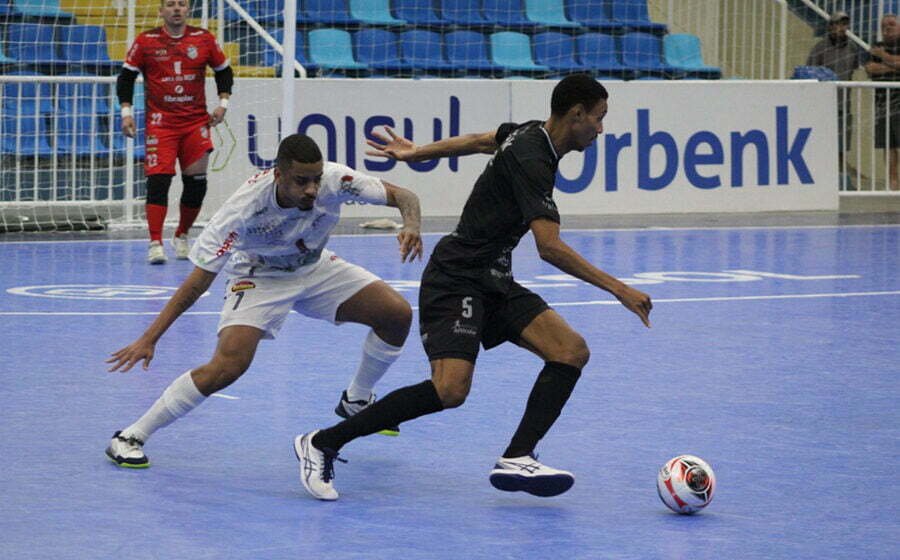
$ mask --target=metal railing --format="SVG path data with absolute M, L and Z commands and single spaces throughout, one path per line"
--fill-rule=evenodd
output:
M 839 103 L 838 118 L 840 178 L 839 188 L 842 193 L 891 193 L 900 196 L 900 82 L 837 82 Z

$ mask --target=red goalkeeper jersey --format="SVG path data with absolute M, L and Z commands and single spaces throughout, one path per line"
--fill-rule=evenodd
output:
M 127 55 L 123 67 L 142 73 L 145 81 L 148 125 L 171 127 L 179 127 L 196 125 L 208 121 L 208 116 L 205 95 L 205 74 L 207 65 L 217 71 L 227 67 L 229 62 L 212 33 L 201 28 L 186 26 L 184 34 L 179 37 L 171 37 L 162 26 L 142 33 L 136 38 Z

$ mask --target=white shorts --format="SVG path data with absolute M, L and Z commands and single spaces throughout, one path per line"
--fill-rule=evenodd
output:
M 289 313 L 293 309 L 306 316 L 331 322 L 337 325 L 336 314 L 339 306 L 369 284 L 381 280 L 378 276 L 359 266 L 347 262 L 327 250 L 323 250 L 320 261 L 290 276 L 265 277 L 236 276 L 226 282 L 225 299 L 218 327 L 218 332 L 227 327 L 237 325 L 252 326 L 265 331 L 264 338 L 271 339 L 275 338 Z

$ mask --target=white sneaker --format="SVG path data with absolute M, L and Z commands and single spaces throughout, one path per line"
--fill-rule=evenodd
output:
M 163 246 L 160 241 L 151 241 L 148 251 L 148 262 L 153 265 L 160 264 L 164 264 L 167 260 Z
M 135 437 L 126 438 L 121 435 L 121 431 L 116 431 L 112 438 L 110 444 L 106 450 L 106 454 L 108 458 L 120 467 L 131 468 L 146 468 L 150 466 L 150 462 L 143 452 L 142 448 L 143 442 Z
M 523 491 L 537 496 L 546 497 L 558 495 L 567 491 L 574 483 L 574 475 L 569 472 L 548 467 L 539 462 L 536 455 L 531 454 L 526 456 L 514 458 L 506 458 L 502 457 L 498 460 L 490 474 L 490 482 L 497 489 L 510 492 Z
M 172 240 L 172 244 L 174 248 L 177 260 L 184 260 L 188 259 L 189 251 L 188 235 L 186 233 L 179 236 L 174 236 Z
M 329 449 L 320 450 L 312 445 L 312 439 L 319 430 L 306 434 L 298 435 L 294 441 L 294 448 L 295 454 L 300 464 L 300 476 L 303 486 L 311 495 L 320 500 L 331 501 L 337 500 L 340 494 L 333 488 L 334 471 L 334 461 L 347 462 L 339 458 L 337 453 Z

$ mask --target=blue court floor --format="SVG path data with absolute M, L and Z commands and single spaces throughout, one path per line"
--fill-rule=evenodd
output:
M 406 423 L 399 438 L 373 436 L 346 446 L 336 473 L 337 503 L 316 502 L 302 490 L 291 446 L 295 434 L 334 423 L 333 408 L 355 369 L 366 329 L 353 325 L 338 327 L 292 314 L 277 340 L 263 342 L 252 367 L 242 379 L 151 439 L 145 448 L 153 467 L 143 471 L 119 470 L 103 456 L 110 435 L 138 418 L 176 376 L 208 359 L 213 349 L 223 279 L 164 335 L 149 371 L 109 374 L 103 360 L 142 333 L 192 266 L 184 261 L 148 267 L 145 241 L 0 242 L 0 319 L 4 328 L 0 376 L 0 559 L 179 559 L 434 558 L 789 559 L 808 558 L 897 559 L 900 550 L 900 225 L 609 230 L 569 230 L 563 238 L 601 268 L 650 293 L 655 303 L 650 330 L 604 292 L 562 274 L 539 260 L 529 237 L 513 256 L 516 279 L 543 295 L 588 340 L 593 356 L 563 415 L 538 448 L 545 463 L 575 472 L 577 482 L 568 493 L 552 499 L 502 493 L 490 487 L 487 474 L 517 425 L 540 361 L 508 344 L 479 356 L 472 395 L 463 407 Z M 691 518 L 670 513 L 655 494 L 656 471 L 668 458 L 685 452 L 710 462 L 718 477 L 717 494 L 708 509 Z M 415 305 L 422 264 L 400 265 L 393 236 L 333 237 L 332 250 L 384 277 Z M 429 375 L 415 326 L 403 355 L 378 386 L 380 395 Z M 428 252 L 439 236 L 425 236 Z

